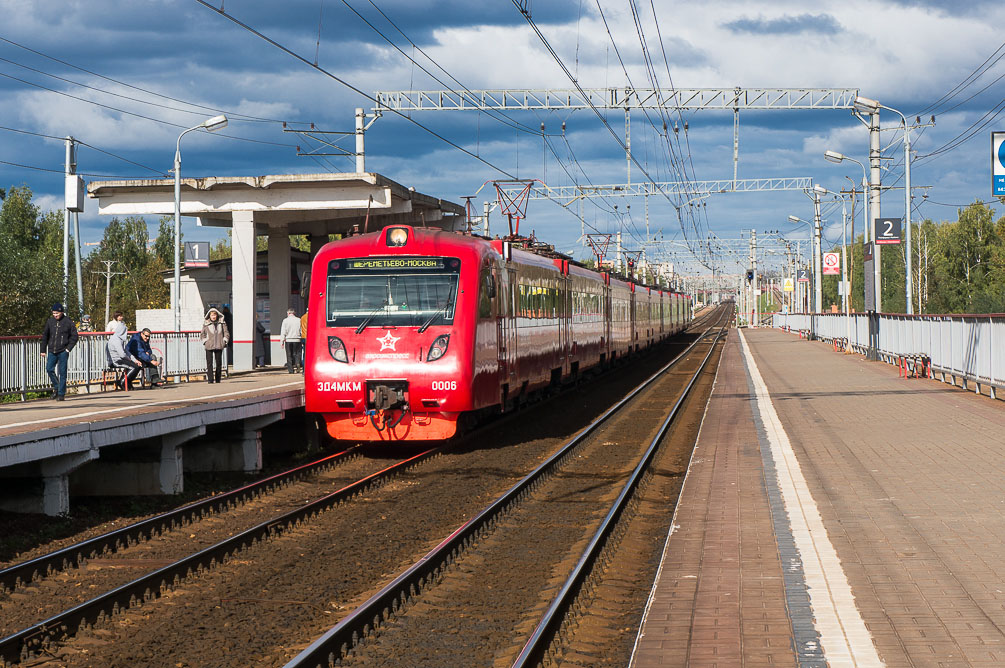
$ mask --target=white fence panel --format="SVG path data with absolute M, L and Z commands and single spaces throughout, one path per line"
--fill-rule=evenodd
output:
M 40 336 L 27 337 L 0 337 L 0 396 L 20 395 L 23 401 L 29 392 L 48 392 L 52 387 L 45 369 L 45 356 L 41 355 Z M 205 353 L 198 332 L 153 332 L 150 341 L 152 351 L 163 360 L 161 373 L 164 378 L 172 377 L 179 380 L 191 375 L 200 375 L 206 372 Z M 104 333 L 80 333 L 77 344 L 69 355 L 67 366 L 67 386 L 83 388 L 90 392 L 93 386 L 100 386 L 107 364 L 105 351 L 108 335 Z M 228 363 L 225 350 L 224 359 L 224 369 Z
M 928 316 L 880 315 L 878 319 L 878 352 L 882 358 L 892 362 L 899 356 L 923 354 L 929 356 L 933 367 L 952 375 L 976 382 L 1005 386 L 1005 316 L 939 315 Z M 868 316 L 864 314 L 851 314 L 851 323 L 846 323 L 844 314 L 820 314 L 812 317 L 806 314 L 775 314 L 771 326 L 795 331 L 812 329 L 818 338 L 830 340 L 848 337 L 854 349 L 860 352 L 869 346 L 869 327 Z

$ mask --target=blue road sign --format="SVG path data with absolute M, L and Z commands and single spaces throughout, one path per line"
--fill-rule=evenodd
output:
M 992 154 L 992 196 L 996 197 L 1005 196 L 1005 132 L 991 132 Z

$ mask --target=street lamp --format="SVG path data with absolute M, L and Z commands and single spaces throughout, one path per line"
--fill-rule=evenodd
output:
M 227 127 L 228 121 L 226 115 L 219 115 L 208 119 L 198 125 L 185 130 L 178 137 L 174 162 L 174 189 L 175 211 L 174 252 L 174 332 L 181 332 L 180 293 L 180 169 L 181 165 L 180 142 L 183 136 L 189 132 L 202 129 L 211 132 Z
M 815 263 L 812 261 L 813 245 L 813 235 L 812 233 L 813 225 L 810 221 L 806 221 L 794 215 L 789 215 L 788 220 L 792 223 L 800 223 L 808 225 L 811 231 L 809 239 L 810 245 L 811 262 L 809 264 L 810 271 L 816 273 Z M 800 296 L 801 308 L 804 296 L 806 303 L 805 305 L 808 312 L 813 312 L 812 306 L 810 303 L 809 286 L 807 285 L 801 292 L 803 293 Z M 802 259 L 800 250 L 799 257 L 800 263 Z
M 870 238 L 868 209 L 869 203 L 866 193 L 866 188 L 868 185 L 868 178 L 865 171 L 865 165 L 854 159 L 834 151 L 825 151 L 823 157 L 830 162 L 836 164 L 844 162 L 846 160 L 856 164 L 862 169 L 862 198 L 864 201 L 864 206 L 862 206 L 862 215 L 865 219 L 864 232 L 866 239 Z M 852 220 L 852 232 L 854 229 L 854 220 Z M 845 232 L 841 231 L 842 237 Z M 851 296 L 849 293 L 848 297 L 850 300 Z M 850 241 L 854 243 L 854 238 Z M 851 196 L 854 197 L 854 191 Z M 851 210 L 854 211 L 854 205 Z M 850 291 L 845 289 L 846 292 Z
M 906 313 L 913 314 L 912 285 L 911 228 L 911 184 L 910 127 L 904 114 L 898 110 L 882 104 L 875 100 L 857 96 L 853 104 L 856 111 L 873 114 L 878 118 L 879 109 L 885 109 L 901 116 L 904 130 L 903 140 L 904 144 L 905 174 L 905 243 L 907 247 L 905 254 L 906 263 L 905 272 Z M 874 143 L 878 146 L 878 121 L 875 130 L 876 140 L 870 139 L 870 144 Z M 873 129 L 870 125 L 870 133 L 873 134 Z M 873 212 L 874 217 L 877 212 Z

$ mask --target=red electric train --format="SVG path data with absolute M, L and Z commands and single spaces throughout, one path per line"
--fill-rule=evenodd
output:
M 455 435 L 459 421 L 490 411 L 507 410 L 522 398 L 660 341 L 686 327 L 693 308 L 687 296 L 642 285 L 583 267 L 561 256 L 528 251 L 530 244 L 489 239 L 434 229 L 399 225 L 329 243 L 318 252 L 313 262 L 308 301 L 309 329 L 305 352 L 306 410 L 322 415 L 332 438 L 357 441 L 441 440 Z

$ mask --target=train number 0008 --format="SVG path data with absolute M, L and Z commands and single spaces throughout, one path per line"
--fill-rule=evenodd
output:
M 431 381 L 431 389 L 435 391 L 438 390 L 448 391 L 457 389 L 457 381 Z

